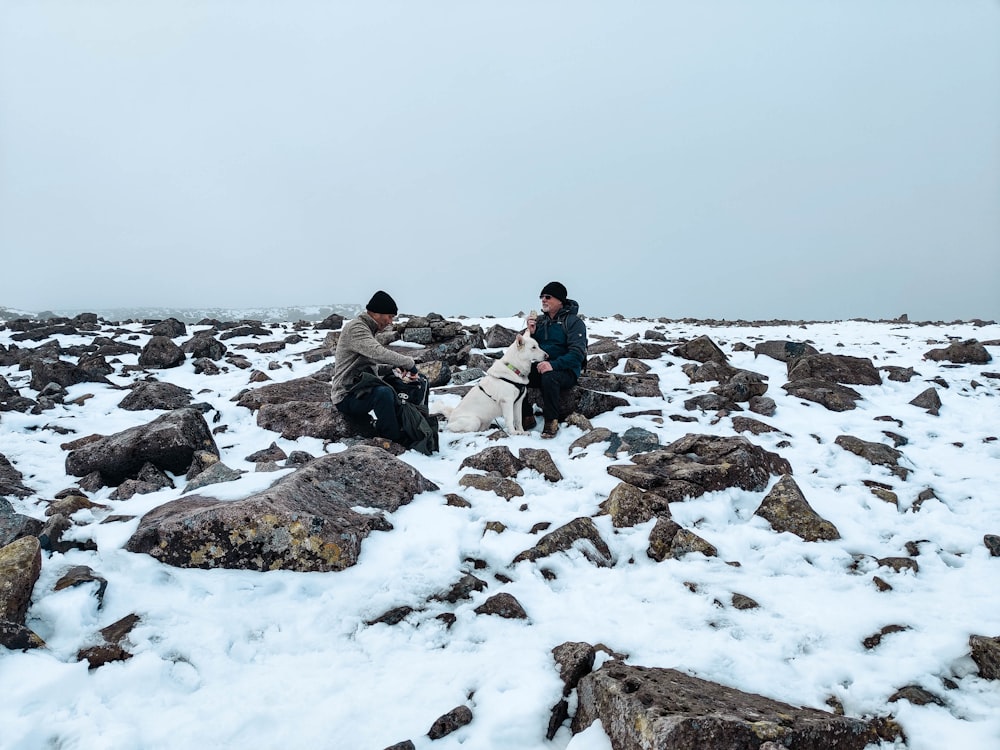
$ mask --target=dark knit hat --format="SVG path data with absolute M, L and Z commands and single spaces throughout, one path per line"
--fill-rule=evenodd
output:
M 568 297 L 567 289 L 563 284 L 557 281 L 552 281 L 545 285 L 541 291 L 541 295 L 549 295 L 557 299 L 562 303 L 565 303 Z
M 375 313 L 396 315 L 398 312 L 397 304 L 389 294 L 379 289 L 367 304 L 366 311 Z

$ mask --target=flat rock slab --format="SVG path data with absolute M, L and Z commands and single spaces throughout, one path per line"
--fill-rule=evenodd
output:
M 257 570 L 340 571 L 357 563 L 363 541 L 372 530 L 388 530 L 392 527 L 380 511 L 394 512 L 420 492 L 439 489 L 410 466 L 378 447 L 357 446 L 316 459 L 262 491 L 237 501 L 221 501 L 214 498 L 196 495 L 169 502 L 146 514 L 126 546 L 129 551 L 146 553 L 165 563 L 179 567 Z
M 574 733 L 584 730 L 595 720 L 600 720 L 615 750 L 705 750 L 709 748 L 725 748 L 729 750 L 758 750 L 763 743 L 770 741 L 790 750 L 862 750 L 868 744 L 879 740 L 877 723 L 835 715 L 824 711 L 798 707 L 694 677 L 678 670 L 631 666 L 613 660 L 579 682 L 579 707 L 573 722 Z

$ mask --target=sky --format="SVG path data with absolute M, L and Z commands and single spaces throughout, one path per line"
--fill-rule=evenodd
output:
M 546 281 L 562 280 L 585 313 L 737 319 L 895 318 L 946 320 L 1000 319 L 1000 8 L 998 0 L 757 0 L 665 0 L 661 2 L 347 2 L 236 0 L 0 0 L 0 250 L 4 259 L 3 306 L 27 310 L 150 306 L 242 308 L 363 302 L 385 288 L 407 312 L 506 316 L 530 308 Z
M 210 747 L 222 750 L 267 750 L 278 747 L 378 750 L 410 738 L 417 750 L 612 750 L 602 725 L 573 738 L 567 725 L 546 743 L 549 712 L 563 690 L 550 649 L 569 640 L 606 645 L 637 666 L 673 669 L 780 701 L 825 710 L 832 695 L 852 717 L 893 716 L 910 744 L 881 750 L 983 749 L 998 746 L 1000 681 L 981 679 L 969 654 L 969 635 L 1000 636 L 1000 601 L 995 594 L 999 558 L 990 556 L 983 534 L 1000 534 L 1000 505 L 996 501 L 999 380 L 995 376 L 1000 346 L 988 346 L 994 362 L 956 367 L 921 358 L 950 337 L 1000 341 L 1000 325 L 921 326 L 853 321 L 757 329 L 607 318 L 590 322 L 589 336 L 623 340 L 655 329 L 671 342 L 707 334 L 735 366 L 766 375 L 774 416 L 751 415 L 780 431 L 744 438 L 790 462 L 795 482 L 814 511 L 837 527 L 841 539 L 814 543 L 775 530 L 755 513 L 768 491 L 721 490 L 669 505 L 672 519 L 719 549 L 717 558 L 693 554 L 656 563 L 645 554 L 653 521 L 617 530 L 597 509 L 618 483 L 607 467 L 631 460 L 625 452 L 608 457 L 609 442 L 573 445 L 586 434 L 579 426 L 563 425 L 552 441 L 531 434 L 490 440 L 490 432 L 441 434 L 441 452 L 428 457 L 409 451 L 399 457 L 437 485 L 387 516 L 393 530 L 369 535 L 356 565 L 336 574 L 179 569 L 123 548 L 145 512 L 182 496 L 185 476 L 173 476 L 176 487 L 113 501 L 110 487 L 87 494 L 102 507 L 75 513 L 74 538 L 96 541 L 97 550 L 45 553 L 26 622 L 48 645 L 29 652 L 0 651 L 0 700 L 4 750 L 173 750 Z M 302 339 L 271 355 L 240 348 L 252 367 L 198 376 L 191 361 L 153 375 L 190 390 L 207 405 L 223 464 L 245 473 L 236 481 L 204 487 L 199 493 L 232 501 L 260 491 L 291 470 L 260 472 L 245 457 L 270 445 L 320 456 L 347 448 L 306 436 L 293 441 L 257 426 L 254 414 L 231 400 L 259 370 L 276 382 L 310 375 L 326 363 L 304 361 L 328 332 L 285 324 L 272 332 L 276 341 L 295 331 Z M 0 449 L 36 494 L 12 501 L 17 511 L 42 520 L 49 500 L 78 480 L 66 474 L 64 442 L 83 435 L 113 433 L 151 421 L 162 412 L 118 409 L 127 385 L 147 377 L 134 354 L 116 358 L 110 384 L 83 383 L 69 387 L 64 404 L 39 414 L 4 412 L 0 424 Z M 834 412 L 785 393 L 786 365 L 751 350 L 761 340 L 810 340 L 818 349 L 918 371 L 912 381 L 853 387 L 863 396 L 854 411 Z M 663 396 L 627 397 L 628 406 L 592 418 L 594 428 L 648 430 L 664 446 L 687 434 L 736 435 L 731 417 L 684 409 L 684 400 L 707 392 L 714 382 L 689 383 L 680 358 L 666 353 L 648 363 Z M 563 478 L 553 483 L 528 468 L 515 477 L 525 494 L 510 500 L 461 485 L 464 460 L 492 446 L 547 450 Z M 616 558 L 613 567 L 597 568 L 577 551 L 511 566 L 514 557 L 538 542 L 537 524 L 561 525 L 588 515 Z M 133 612 L 142 618 L 125 644 L 133 658 L 90 671 L 75 656 L 101 629 Z M 889 445 L 886 429 L 906 438 L 899 464 L 911 471 L 905 481 L 837 446 L 840 434 Z M 108 582 L 101 608 L 93 584 L 54 591 L 55 582 L 73 565 L 87 565 Z M 439 741 L 425 736 L 435 719 L 461 704 L 473 710 L 473 723 Z M 517 598 L 528 620 L 476 615 L 474 609 L 501 591 Z M 485 581 L 486 589 L 454 604 L 430 599 L 447 591 L 467 572 Z M 945 702 L 922 706 L 888 699 L 906 685 L 919 685 Z M 908 555 L 907 542 L 918 542 L 917 572 L 879 567 L 874 558 Z M 908 403 L 931 384 L 943 403 L 938 417 Z M 28 372 L 0 366 L 0 373 L 24 396 L 35 397 Z M 401 605 L 416 610 L 396 625 L 366 623 Z M 898 494 L 898 506 L 874 497 L 865 481 L 879 482 Z M 128 322 L 118 334 L 141 346 L 149 330 Z M 520 327 L 518 318 L 468 319 L 468 325 Z M 870 650 L 862 642 L 888 625 L 904 626 Z M 459 396 L 434 391 L 431 409 L 454 406 Z M 746 611 L 731 606 L 735 592 L 761 605 Z M 87 335 L 59 335 L 62 347 L 88 342 Z M 917 494 L 929 486 L 937 496 L 916 507 Z M 467 499 L 468 509 L 449 506 L 448 492 Z M 261 343 L 259 338 L 236 338 L 229 347 Z M 875 575 L 892 585 L 891 592 L 876 589 Z M 13 331 L 0 330 L 0 343 L 11 345 Z M 454 614 L 451 628 L 438 617 Z

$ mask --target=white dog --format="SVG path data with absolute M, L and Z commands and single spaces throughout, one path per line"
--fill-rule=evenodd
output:
M 526 434 L 522 427 L 521 416 L 521 406 L 524 399 L 531 365 L 547 358 L 546 354 L 529 334 L 517 334 L 516 339 L 505 351 L 501 358 L 492 365 L 478 385 L 474 386 L 447 417 L 447 429 L 452 432 L 473 432 L 486 429 L 496 418 L 502 416 L 508 432 L 514 434 Z

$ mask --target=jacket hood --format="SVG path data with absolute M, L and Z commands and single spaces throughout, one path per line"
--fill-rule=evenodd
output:
M 567 299 L 560 310 L 556 317 L 559 318 L 570 314 L 579 315 L 579 306 L 578 302 L 572 299 Z

